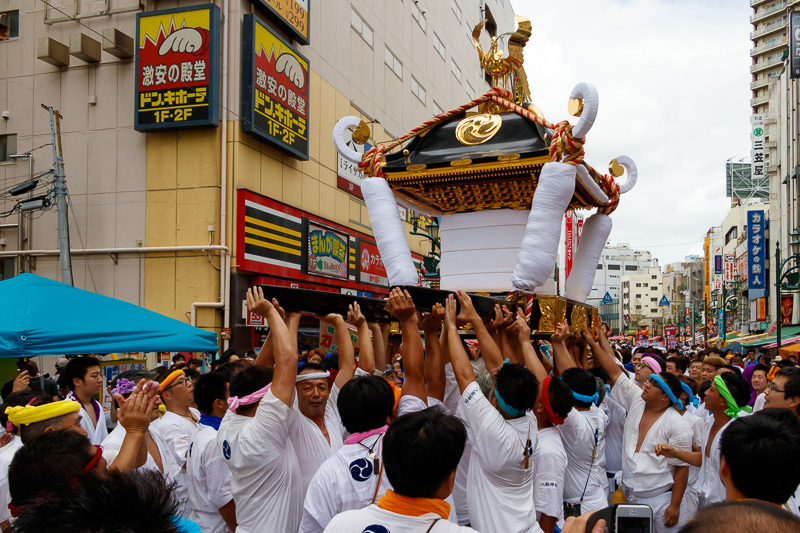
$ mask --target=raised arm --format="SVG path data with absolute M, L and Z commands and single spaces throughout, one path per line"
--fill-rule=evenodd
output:
M 337 346 L 337 352 L 339 364 L 339 370 L 334 383 L 340 390 L 354 375 L 356 366 L 355 361 L 354 348 L 350 336 L 349 330 L 343 316 L 335 313 L 333 313 L 318 318 L 334 325 L 333 343 Z
M 424 362 L 426 386 L 426 396 L 438 399 L 440 401 L 444 400 L 445 386 L 445 378 L 444 365 L 442 357 L 442 348 L 439 339 L 439 329 L 442 325 L 445 313 L 444 307 L 438 303 L 432 308 L 431 312 L 422 320 L 421 325 L 425 339 L 425 358 Z
M 570 368 L 576 367 L 575 361 L 566 345 L 566 341 L 569 336 L 569 327 L 566 320 L 556 326 L 556 330 L 551 336 L 551 344 L 553 352 L 554 365 L 559 374 Z
M 273 355 L 272 336 L 271 328 L 253 364 L 263 366 L 270 368 L 273 368 L 275 363 Z M 278 303 L 277 299 L 273 298 L 272 303 L 273 307 L 277 310 L 281 318 L 285 320 L 286 315 L 284 311 Z M 299 313 L 298 315 L 298 322 L 299 320 Z
M 447 299 L 445 309 L 445 321 L 444 328 L 446 332 L 446 341 L 454 373 L 461 394 L 471 383 L 476 381 L 473 369 L 468 356 L 464 349 L 458 334 L 456 322 L 456 302 L 452 294 Z
M 368 322 L 368 327 L 372 335 L 371 341 L 372 345 L 372 350 L 374 361 L 374 367 L 381 372 L 385 371 L 386 359 L 386 339 L 384 335 L 384 329 L 381 323 L 373 322 Z M 388 328 L 387 326 L 386 331 L 388 336 Z M 388 322 L 386 325 L 389 326 Z
M 616 381 L 622 373 L 622 369 L 616 364 L 616 360 L 602 349 L 599 343 L 595 341 L 588 329 L 585 329 L 582 333 L 584 338 L 592 351 L 594 359 L 609 376 L 609 380 L 612 386 L 616 383 Z
M 410 294 L 406 291 L 395 287 L 390 293 L 387 305 L 387 309 L 400 323 L 402 335 L 404 380 L 402 390 L 402 395 L 413 395 L 427 403 L 427 397 L 425 387 L 423 348 L 417 321 L 417 312 Z
M 268 322 L 272 339 L 272 353 L 275 363 L 271 391 L 274 396 L 292 408 L 295 389 L 295 380 L 297 373 L 297 352 L 290 337 L 289 330 L 277 309 L 277 306 L 265 299 L 261 287 L 257 287 L 248 289 L 247 296 L 247 306 L 250 311 L 265 317 Z
M 353 302 L 349 307 L 347 321 L 357 327 L 358 337 L 359 359 L 359 368 L 363 371 L 369 374 L 373 374 L 375 370 L 375 363 L 372 340 L 370 337 L 370 329 L 365 318 L 361 312 L 358 302 Z
M 538 382 L 542 384 L 548 375 L 537 355 L 531 341 L 531 330 L 522 310 L 518 310 L 514 324 L 508 329 L 515 334 L 519 353 L 524 364 L 536 377 Z
M 501 368 L 503 360 L 502 354 L 500 349 L 488 331 L 481 318 L 476 311 L 468 294 L 462 290 L 458 290 L 455 295 L 461 307 L 461 311 L 460 316 L 471 323 L 480 347 L 480 351 L 490 375 L 494 375 L 495 372 Z

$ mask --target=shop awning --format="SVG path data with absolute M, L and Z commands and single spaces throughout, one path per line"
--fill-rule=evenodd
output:
M 796 336 L 789 337 L 785 337 L 782 335 L 781 343 L 781 347 L 794 345 L 800 343 L 800 335 Z M 777 347 L 777 338 L 775 338 L 775 341 L 769 344 L 764 345 L 763 347 L 768 348 L 773 348 Z
M 773 335 L 741 344 L 743 348 L 760 347 L 771 344 L 775 347 L 777 343 L 777 335 Z M 781 328 L 781 335 L 782 339 L 789 339 L 796 336 L 800 335 L 800 326 L 785 326 Z M 783 346 L 783 340 L 782 341 Z
M 793 355 L 797 356 L 800 352 L 800 342 L 792 345 L 785 348 L 782 346 L 779 353 L 783 358 Z

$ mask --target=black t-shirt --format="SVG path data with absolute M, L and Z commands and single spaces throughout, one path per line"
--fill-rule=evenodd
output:
M 44 392 L 51 398 L 55 397 L 57 398 L 61 398 L 59 391 L 58 386 L 54 380 L 50 379 L 43 379 L 40 383 L 40 376 L 31 379 L 29 383 L 30 389 L 36 391 L 42 391 L 42 382 Z

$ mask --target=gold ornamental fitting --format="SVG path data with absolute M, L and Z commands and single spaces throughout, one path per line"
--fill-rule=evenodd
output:
M 357 128 L 353 129 L 352 138 L 355 143 L 361 145 L 365 144 L 370 138 L 370 130 L 367 124 L 362 120 L 361 120 Z
M 609 164 L 609 170 L 610 174 L 614 177 L 621 177 L 624 173 L 624 167 L 616 160 L 618 159 L 613 159 Z
M 568 111 L 571 116 L 580 117 L 582 113 L 584 107 L 584 103 L 583 99 L 569 99 L 568 106 Z
M 502 118 L 496 114 L 479 114 L 464 118 L 458 125 L 455 132 L 457 140 L 464 145 L 478 145 L 486 142 L 492 138 L 500 129 L 502 122 Z

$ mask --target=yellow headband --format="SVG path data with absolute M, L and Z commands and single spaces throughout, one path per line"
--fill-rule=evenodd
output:
M 179 369 L 174 371 L 167 376 L 161 383 L 159 387 L 159 392 L 163 392 L 165 388 L 167 388 L 177 377 L 185 375 L 184 371 Z
M 8 420 L 16 426 L 27 425 L 63 416 L 72 413 L 80 412 L 80 403 L 69 400 L 64 400 L 37 406 L 16 406 L 6 408 L 5 412 L 8 416 Z

